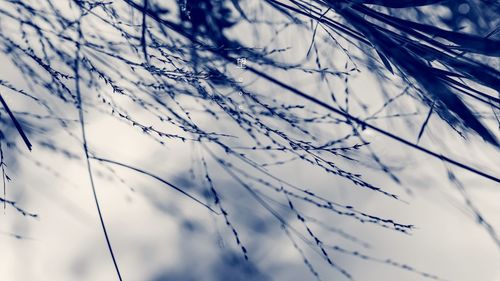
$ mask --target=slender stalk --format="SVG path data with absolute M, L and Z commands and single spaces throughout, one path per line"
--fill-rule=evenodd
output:
M 79 64 L 80 56 L 80 43 L 82 36 L 80 20 L 78 23 L 78 40 L 76 44 L 77 51 L 76 52 L 74 67 L 75 77 L 75 84 L 77 99 L 77 103 L 79 114 L 79 119 L 83 144 L 83 147 L 85 155 L 87 169 L 94 199 L 100 221 L 107 245 L 110 254 L 118 277 L 119 281 L 123 281 L 121 275 L 111 243 L 105 224 L 97 195 L 94 181 L 92 171 L 89 154 L 86 135 L 84 114 L 82 98 L 80 86 Z

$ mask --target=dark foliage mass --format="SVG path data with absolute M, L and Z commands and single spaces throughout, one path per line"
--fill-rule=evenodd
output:
M 81 144 L 97 209 L 101 213 L 92 172 L 97 167 L 127 169 L 150 177 L 192 199 L 225 222 L 243 258 L 252 260 L 226 203 L 232 200 L 217 184 L 216 171 L 221 171 L 268 213 L 302 257 L 306 267 L 315 278 L 321 279 L 315 264 L 304 249 L 305 245 L 348 280 L 352 275 L 335 261 L 335 254 L 340 253 L 393 266 L 433 280 L 438 277 L 397 262 L 378 258 L 323 242 L 310 225 L 318 225 L 352 242 L 364 244 L 346 230 L 335 228 L 301 211 L 310 206 L 358 221 L 405 233 L 411 232 L 413 227 L 322 196 L 306 186 L 299 186 L 273 173 L 271 167 L 279 167 L 298 161 L 345 180 L 345 186 L 371 190 L 390 200 L 399 200 L 397 195 L 366 180 L 359 172 L 343 168 L 345 163 L 367 162 L 399 184 L 397 172 L 384 162 L 367 140 L 364 132 L 371 130 L 444 162 L 451 167 L 465 170 L 498 183 L 500 178 L 417 144 L 426 133 L 430 118 L 437 116 L 462 138 L 479 136 L 492 146 L 498 146 L 500 74 L 498 70 L 500 51 L 498 20 L 500 5 L 497 1 L 475 0 L 446 1 L 434 0 L 409 1 L 395 0 L 181 0 L 175 1 L 141 0 L 106 1 L 53 0 L 33 1 L 0 0 L 0 52 L 12 62 L 25 84 L 0 78 L 0 91 L 29 104 L 30 111 L 18 111 L 0 94 L 2 127 L 0 148 L 4 183 L 10 178 L 6 175 L 4 155 L 21 156 L 24 150 L 43 147 L 72 159 L 80 159 L 79 154 L 64 149 L 65 140 L 51 139 L 49 131 L 66 130 L 68 139 Z M 92 114 L 108 114 L 149 136 L 164 147 L 171 142 L 193 143 L 202 151 L 194 162 L 202 165 L 199 172 L 204 190 L 192 193 L 172 182 L 138 167 L 99 155 L 92 149 L 92 140 L 86 136 L 85 124 Z M 411 141 L 375 121 L 386 118 L 406 118 L 400 105 L 396 114 L 384 116 L 402 96 L 428 108 Z M 371 92 L 360 98 L 350 93 L 350 82 L 363 68 L 378 78 L 381 87 L 396 88 L 401 94 L 387 97 L 381 109 L 370 106 Z M 304 35 L 306 48 L 299 50 L 280 43 L 279 38 L 288 28 Z M 289 73 L 324 86 L 321 91 L 305 90 L 284 78 Z M 497 234 L 468 199 L 467 204 L 497 244 Z M 100 214 L 103 231 L 120 280 L 119 264 L 115 259 L 104 220 Z M 33 216 L 7 199 L 5 191 L 1 201 L 26 215 Z M 449 176 L 467 199 L 467 192 L 450 170 Z M 343 91 L 333 90 L 333 84 L 342 85 Z M 366 153 L 370 159 L 359 159 Z M 245 83 L 240 79 L 244 71 Z

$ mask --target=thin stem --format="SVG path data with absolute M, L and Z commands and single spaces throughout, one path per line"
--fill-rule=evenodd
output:
M 91 156 L 88 158 L 93 159 L 99 161 L 123 167 L 151 177 L 165 184 L 179 192 L 198 203 L 206 208 L 210 211 L 218 215 L 220 215 L 220 213 L 216 211 L 205 203 L 203 202 L 199 199 L 188 193 L 182 189 L 167 181 L 153 174 L 146 171 L 126 164 L 112 160 L 98 157 Z
M 77 97 L 77 104 L 79 112 L 79 120 L 80 124 L 83 143 L 83 147 L 85 155 L 87 169 L 94 199 L 100 221 L 105 238 L 119 281 L 123 281 L 120 272 L 114 253 L 108 234 L 104 221 L 99 202 L 97 195 L 93 177 L 89 154 L 86 135 L 83 105 L 80 86 L 79 64 L 80 56 L 80 41 L 82 37 L 81 26 L 80 22 L 78 22 L 78 33 L 79 35 L 78 42 L 76 42 L 76 48 L 77 48 L 74 66 L 75 76 L 75 85 Z

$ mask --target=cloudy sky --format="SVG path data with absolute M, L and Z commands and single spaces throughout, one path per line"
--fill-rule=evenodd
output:
M 201 170 L 201 155 L 206 159 L 211 174 L 222 195 L 232 222 L 248 252 L 249 260 L 245 260 L 222 216 L 210 213 L 202 206 L 149 176 L 123 168 L 92 161 L 102 211 L 122 275 L 126 281 L 251 280 L 314 280 L 301 256 L 276 219 L 246 192 L 200 145 L 173 140 L 163 146 L 138 130 L 94 108 L 88 108 L 87 131 L 90 149 L 96 155 L 138 167 L 184 188 L 189 192 L 200 196 L 208 189 Z M 354 280 L 427 280 L 421 273 L 427 273 L 445 280 L 468 281 L 473 280 L 500 281 L 500 248 L 485 227 L 478 223 L 458 187 L 449 181 L 445 164 L 367 129 L 363 135 L 384 162 L 393 167 L 401 181 L 398 185 L 390 177 L 368 165 L 344 161 L 338 162 L 343 168 L 360 173 L 371 183 L 399 196 L 399 200 L 355 187 L 344 179 L 330 175 L 307 163 L 296 161 L 268 169 L 273 174 L 339 203 L 353 206 L 362 211 L 416 227 L 407 234 L 357 221 L 297 202 L 302 213 L 317 219 L 309 225 L 322 239 L 333 261 L 352 275 Z M 25 210 L 38 214 L 37 218 L 26 217 L 7 205 L 0 217 L 0 279 L 11 281 L 58 281 L 77 280 L 108 281 L 116 278 L 99 222 L 80 143 L 71 136 L 80 134 L 78 123 L 71 121 L 68 129 L 55 128 L 39 134 L 58 143 L 73 155 L 58 153 L 37 141 L 31 153 L 20 148 L 17 155 L 8 155 L 8 170 L 11 180 L 7 185 L 8 198 Z M 460 138 L 439 119 L 430 120 L 428 133 L 418 143 L 491 174 L 498 174 L 499 151 L 473 135 L 467 141 Z M 463 170 L 451 168 L 475 206 L 493 228 L 500 229 L 499 185 Z M 393 96 L 397 94 L 397 87 L 382 87 L 366 66 L 360 65 L 362 72 L 349 79 L 350 91 L 376 109 L 385 102 L 383 90 Z M 383 124 L 403 137 L 415 140 L 415 129 L 426 115 L 425 109 L 410 98 L 400 101 L 404 112 L 416 112 L 415 119 L 373 120 L 374 124 Z M 292 64 L 305 58 L 309 36 L 291 28 L 279 35 L 274 44 L 292 47 L 281 56 Z M 325 263 L 317 248 L 295 238 L 323 280 L 345 280 L 341 273 Z M 245 135 L 234 129 L 229 120 L 213 121 L 204 112 L 193 110 L 192 117 L 201 127 L 235 136 L 235 144 Z M 282 91 L 243 71 L 239 74 L 255 90 L 265 89 L 279 98 L 312 110 L 317 108 Z M 307 76 L 290 71 L 276 73 L 277 77 L 304 90 L 321 93 L 326 88 Z M 8 57 L 3 53 L 0 57 L 0 78 L 22 88 L 28 86 Z M 28 111 L 34 105 L 12 92 L 2 90 L 2 95 L 16 111 Z M 262 30 L 261 42 L 252 42 L 251 29 L 242 24 L 231 32 L 249 44 L 261 44 L 274 35 Z M 278 204 L 273 206 L 297 229 L 305 227 Z M 78 111 L 61 106 L 58 111 L 69 120 L 77 120 Z M 335 126 L 318 128 L 325 139 L 337 134 Z M 151 118 L 131 105 L 130 113 L 143 120 Z M 209 149 L 229 162 L 229 156 L 209 144 Z M 363 160 L 369 159 L 368 149 L 356 156 Z M 361 253 L 372 258 L 361 258 L 352 252 Z M 246 169 L 242 162 L 238 167 Z

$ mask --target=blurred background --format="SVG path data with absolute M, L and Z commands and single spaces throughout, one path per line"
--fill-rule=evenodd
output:
M 330 1 L 123 1 L 0 1 L 0 94 L 33 145 L 32 151 L 28 150 L 4 105 L 0 115 L 5 204 L 0 219 L 0 274 L 2 280 L 117 280 L 95 206 L 83 144 L 88 147 L 93 178 L 102 213 L 123 280 L 167 281 L 210 280 L 500 280 L 500 244 L 495 229 L 500 228 L 500 184 L 425 154 L 351 120 L 331 113 L 318 103 L 299 97 L 254 71 L 260 71 L 365 122 L 498 178 L 498 147 L 485 139 L 487 134 L 463 120 L 463 116 L 428 96 L 426 83 L 387 50 L 362 42 L 359 34 L 352 37 L 339 24 L 355 29 L 357 21 L 341 14 L 359 5 L 402 19 L 491 39 L 484 44 L 497 44 L 498 4 L 494 1 L 439 1 L 429 6 L 396 8 L 371 1 L 344 1 L 348 7 L 327 6 Z M 498 137 L 498 83 L 474 78 L 472 64 L 483 67 L 486 77 L 497 75 L 499 59 L 484 47 L 483 54 L 473 53 L 463 41 L 455 42 L 458 54 L 449 56 L 470 68 L 449 76 L 482 93 L 483 100 L 459 96 L 493 137 Z M 439 63 L 442 70 L 459 63 L 429 58 L 428 66 Z M 375 23 L 400 36 L 409 32 Z M 315 22 L 307 13 L 333 21 L 335 28 L 317 17 Z M 431 38 L 438 37 L 437 31 L 419 30 Z M 175 190 L 174 185 L 204 204 Z M 87 137 L 82 140 L 82 122 Z

